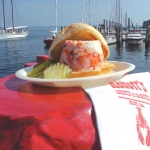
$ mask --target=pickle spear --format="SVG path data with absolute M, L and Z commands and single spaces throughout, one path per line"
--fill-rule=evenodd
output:
M 37 64 L 39 65 L 35 65 L 37 66 L 35 67 L 30 71 L 27 73 L 27 76 L 30 77 L 37 78 L 42 76 L 43 72 L 45 69 L 46 68 L 51 64 L 52 64 L 54 63 L 50 60 L 47 60 L 43 61 L 44 62 Z

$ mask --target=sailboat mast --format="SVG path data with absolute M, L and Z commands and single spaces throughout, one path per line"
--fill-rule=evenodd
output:
M 88 17 L 89 21 L 88 19 L 89 22 L 89 25 L 91 25 L 91 0 L 83 0 L 82 13 L 81 23 L 82 22 L 84 22 L 84 11 L 85 13 L 84 8 L 85 3 L 87 5 L 88 3 L 88 9 L 89 7 L 88 14 L 89 19 Z
M 3 10 L 3 16 L 4 26 L 4 30 L 6 30 L 5 19 L 5 11 L 4 0 L 2 0 Z
M 89 0 L 89 25 L 91 25 L 91 1 Z
M 108 1 L 108 37 L 109 35 L 109 0 Z
M 56 17 L 56 30 L 57 28 L 57 4 L 57 0 L 56 1 L 56 2 L 55 6 L 56 10 L 55 9 L 56 13 L 55 11 Z
M 14 31 L 14 15 L 13 4 L 13 0 L 11 0 L 11 4 L 12 12 L 12 27 Z
M 83 21 L 84 15 L 84 10 L 85 0 L 83 0 L 83 4 L 82 11 L 82 16 L 81 21 L 83 24 L 84 19 Z

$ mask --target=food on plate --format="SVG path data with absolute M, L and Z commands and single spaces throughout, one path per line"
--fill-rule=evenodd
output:
M 104 57 L 103 52 L 101 46 L 101 44 L 99 40 L 85 41 L 70 40 L 66 40 L 64 44 L 63 50 L 62 50 L 60 58 L 60 63 L 63 63 L 71 67 L 73 71 L 91 71 L 95 70 L 100 71 L 104 64 Z
M 107 45 L 106 41 L 101 33 L 96 29 L 92 26 L 84 23 L 75 23 L 66 27 L 58 34 L 50 47 L 49 52 L 50 56 L 57 62 L 61 61 L 60 60 L 61 53 L 65 42 L 67 40 L 78 40 L 87 41 L 98 40 L 100 41 L 104 56 L 104 61 L 106 61 L 110 54 L 108 45 Z
M 57 36 L 53 42 L 49 50 L 50 55 L 54 61 L 66 64 L 67 65 L 72 69 L 72 75 L 69 77 L 81 77 L 97 75 L 109 73 L 114 69 L 115 65 L 113 64 L 105 64 L 110 54 L 108 45 L 107 44 L 103 36 L 98 30 L 91 26 L 87 24 L 81 23 L 75 23 L 63 29 Z
M 72 69 L 66 65 L 64 64 L 56 63 L 54 64 L 53 64 L 46 68 L 43 73 L 43 78 L 47 79 L 51 78 L 52 79 L 62 79 L 70 77 L 70 76 L 72 73 Z
M 108 62 L 104 63 L 104 67 L 100 69 L 102 70 L 100 71 L 96 71 L 98 70 L 92 71 L 82 71 L 72 72 L 71 76 L 69 77 L 71 78 L 84 77 L 91 76 L 102 75 L 110 73 L 113 69 L 114 68 L 115 68 L 114 64 L 110 63 L 106 63 Z
M 48 78 L 55 79 L 61 79 L 70 77 L 70 76 L 72 73 L 72 69 L 68 66 L 64 64 L 56 63 L 52 60 L 48 59 L 50 60 L 45 60 L 40 62 L 36 65 L 34 66 L 32 70 L 27 73 L 28 78 L 29 77 L 36 78 L 41 78 L 50 79 Z
M 87 24 L 83 23 L 75 23 L 68 26 L 66 27 L 57 35 L 49 49 L 50 60 L 50 64 L 43 67 L 44 62 L 36 67 L 30 72 L 27 75 L 30 77 L 51 78 L 74 78 L 99 75 L 110 73 L 115 67 L 115 65 L 107 62 L 106 61 L 110 55 L 109 48 L 103 36 L 98 30 L 91 26 Z M 63 71 L 66 69 L 68 71 Z
M 40 62 L 34 66 L 32 70 L 27 73 L 28 78 L 29 77 L 38 78 L 42 78 L 43 76 L 43 71 L 49 66 L 51 65 L 49 64 L 53 64 L 53 61 L 48 59 L 49 60 L 45 60 Z

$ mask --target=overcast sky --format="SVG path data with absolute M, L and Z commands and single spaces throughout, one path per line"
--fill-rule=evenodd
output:
M 55 0 L 14 0 L 15 6 L 14 5 L 15 15 L 15 25 L 39 26 L 51 26 L 55 25 Z M 71 24 L 77 22 L 81 22 L 82 15 L 83 1 L 87 1 L 85 0 L 57 0 L 58 26 L 63 26 Z M 123 21 L 124 21 L 125 16 L 125 12 L 127 12 L 128 18 L 132 18 L 133 25 L 134 24 L 142 25 L 142 24 L 144 20 L 149 20 L 150 18 L 150 0 L 120 0 L 121 9 Z M 108 0 L 90 0 L 91 2 L 91 24 L 95 25 L 98 24 L 103 23 L 103 19 L 109 17 L 107 16 L 112 16 L 113 19 L 114 17 L 114 7 L 116 0 L 109 0 L 109 6 L 108 4 Z M 7 4 L 11 1 L 9 0 L 5 0 L 6 6 L 5 10 L 6 12 L 6 21 L 10 20 L 7 24 L 11 23 L 11 11 L 9 10 L 10 6 Z M 89 23 L 89 5 L 85 3 L 84 8 L 84 21 L 85 23 Z M 1 12 L 0 18 L 1 22 L 0 26 L 3 26 L 3 17 Z M 1 7 L 0 11 L 1 9 L 2 11 L 2 5 Z

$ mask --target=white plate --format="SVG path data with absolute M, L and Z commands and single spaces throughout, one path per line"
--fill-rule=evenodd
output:
M 135 65 L 130 63 L 124 62 L 112 61 L 108 61 L 106 62 L 112 63 L 116 66 L 115 67 L 112 73 L 107 74 L 103 75 L 94 76 L 78 78 L 59 79 L 45 79 L 33 78 L 27 77 L 27 72 L 31 70 L 34 67 L 28 67 L 21 69 L 16 72 L 16 76 L 21 79 L 26 80 L 34 84 L 43 86 L 54 87 L 73 87 L 80 86 L 84 88 L 92 87 L 97 86 L 108 84 L 108 82 L 120 79 L 121 78 L 125 75 L 124 74 L 129 72 L 135 68 Z

